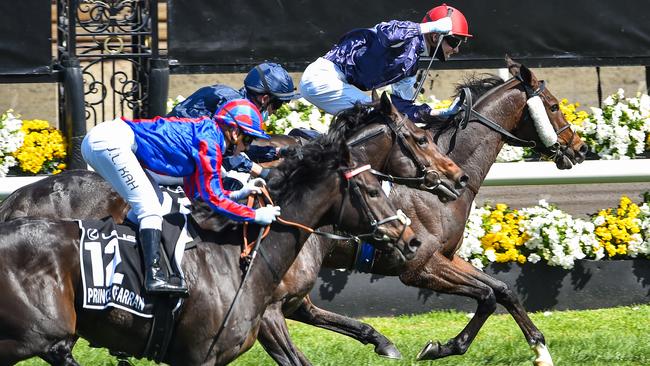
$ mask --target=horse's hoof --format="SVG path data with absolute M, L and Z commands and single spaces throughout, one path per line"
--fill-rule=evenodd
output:
M 440 358 L 440 353 L 441 345 L 437 340 L 434 344 L 431 340 L 425 346 L 419 353 L 417 356 L 417 361 L 426 360 L 434 360 Z
M 384 357 L 390 359 L 401 360 L 402 356 L 401 352 L 397 349 L 395 345 L 391 343 L 381 347 L 379 346 L 378 345 L 375 349 L 375 353 L 382 357 Z

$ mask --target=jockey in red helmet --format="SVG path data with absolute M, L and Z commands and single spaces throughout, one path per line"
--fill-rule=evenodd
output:
M 153 119 L 132 120 L 121 118 L 99 124 L 90 130 L 84 139 L 81 148 L 84 160 L 112 186 L 132 206 L 129 216 L 139 223 L 139 241 L 143 250 L 145 265 L 145 288 L 148 293 L 187 293 L 184 283 L 176 284 L 170 283 L 167 275 L 161 266 L 161 249 L 160 244 L 163 210 L 159 197 L 157 184 L 152 183 L 143 168 L 164 176 L 183 178 L 185 192 L 190 199 L 201 198 L 216 212 L 236 221 L 254 222 L 261 225 L 269 225 L 280 213 L 280 208 L 268 206 L 254 210 L 236 202 L 254 192 L 260 192 L 259 184 L 263 184 L 262 178 L 251 181 L 238 191 L 224 190 L 221 178 L 222 155 L 231 145 L 237 150 L 242 150 L 252 137 L 269 139 L 263 129 L 262 115 L 255 105 L 246 99 L 235 99 L 222 106 L 213 118 L 207 117 L 195 118 L 157 117 Z
M 468 23 L 462 12 L 455 8 L 444 4 L 433 8 L 427 12 L 422 21 L 423 24 L 437 21 L 447 17 L 447 13 L 451 10 L 450 18 L 452 23 L 451 31 L 443 38 L 443 42 L 435 57 L 444 62 L 449 56 L 458 52 L 460 44 L 467 41 L 468 38 L 472 37 L 468 29 Z M 429 46 L 434 48 L 437 41 L 438 35 L 434 33 L 429 33 L 427 39 Z
M 353 106 L 356 102 L 371 103 L 371 97 L 363 92 L 391 84 L 392 91 L 391 98 L 397 109 L 406 114 L 414 121 L 419 121 L 428 115 L 437 116 L 446 118 L 458 112 L 460 103 L 455 103 L 447 110 L 432 110 L 427 104 L 415 105 L 413 101 L 416 91 L 416 74 L 420 57 L 429 56 L 445 61 L 452 55 L 458 52 L 463 41 L 470 37 L 467 21 L 459 10 L 444 4 L 430 10 L 422 23 L 394 20 L 380 23 L 371 28 L 356 29 L 345 34 L 329 52 L 309 65 L 303 74 L 299 87 L 302 96 L 313 104 L 331 114 Z M 436 55 L 432 55 L 440 37 L 444 37 Z

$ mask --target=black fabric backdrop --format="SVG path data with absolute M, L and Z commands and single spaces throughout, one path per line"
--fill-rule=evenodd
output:
M 299 70 L 307 63 L 324 54 L 342 34 L 356 27 L 369 27 L 381 21 L 393 19 L 420 21 L 427 9 L 438 3 L 430 0 L 397 1 L 393 0 L 265 0 L 169 0 L 169 54 L 173 65 L 219 65 L 227 68 L 253 64 L 266 60 L 274 60 Z M 454 57 L 454 62 L 435 66 L 449 68 L 470 67 L 477 68 L 504 67 L 503 56 L 507 53 L 531 66 L 612 65 L 650 65 L 650 2 L 645 0 L 607 1 L 579 0 L 496 0 L 490 1 L 467 0 L 447 2 L 463 11 L 470 23 L 470 32 L 476 36 L 471 42 L 463 46 L 461 54 Z
M 27 0 L 13 1 L 5 0 L 0 2 L 0 13 L 2 17 L 0 23 L 0 75 L 39 74 L 48 74 L 51 70 L 52 55 L 51 36 L 51 2 L 42 0 Z

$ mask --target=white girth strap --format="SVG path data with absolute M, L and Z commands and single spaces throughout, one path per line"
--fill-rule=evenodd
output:
M 541 99 L 539 96 L 534 96 L 526 101 L 530 114 L 534 121 L 536 130 L 540 138 L 540 140 L 547 148 L 557 143 L 557 135 L 550 121 L 545 108 Z

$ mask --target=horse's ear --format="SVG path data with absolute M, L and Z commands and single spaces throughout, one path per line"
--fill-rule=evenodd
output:
M 527 67 L 522 65 L 520 69 L 520 75 L 522 79 L 527 85 L 531 85 L 532 86 L 533 77 L 532 73 Z
M 522 65 L 514 61 L 507 54 L 505 57 L 506 64 L 507 62 L 507 67 L 512 76 L 517 77 L 520 73 L 520 69 Z
M 352 157 L 351 152 L 348 145 L 345 141 L 342 141 L 340 150 L 341 152 L 341 165 L 347 167 L 353 166 L 352 165 Z
M 379 100 L 379 96 L 376 89 L 372 89 L 371 95 L 372 97 L 372 101 L 375 102 Z
M 380 99 L 379 110 L 383 113 L 389 115 L 391 114 L 393 110 L 393 106 L 391 101 L 387 93 L 388 92 L 383 92 Z

